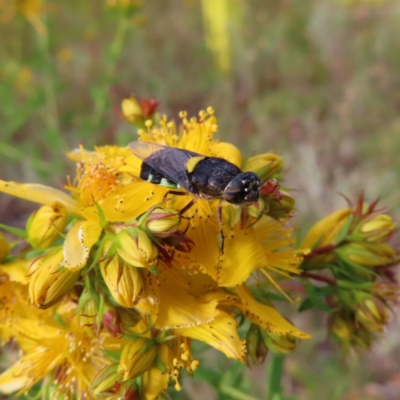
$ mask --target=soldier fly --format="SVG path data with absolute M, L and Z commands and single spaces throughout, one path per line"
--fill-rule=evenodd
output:
M 167 187 L 171 189 L 183 189 L 193 195 L 205 200 L 216 200 L 225 201 L 231 204 L 241 206 L 248 206 L 257 202 L 259 198 L 261 183 L 257 174 L 253 172 L 243 172 L 237 166 L 222 158 L 205 156 L 192 151 L 160 145 L 155 143 L 133 141 L 128 146 L 135 156 L 142 160 L 140 178 L 145 181 Z M 220 204 L 218 211 L 218 219 L 220 224 L 222 241 L 221 251 L 223 254 L 222 209 Z M 180 212 L 186 211 L 194 204 L 195 198 Z M 172 190 L 168 193 L 177 194 L 183 194 Z

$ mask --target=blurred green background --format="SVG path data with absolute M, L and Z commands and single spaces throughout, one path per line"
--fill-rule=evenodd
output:
M 115 144 L 124 145 L 135 139 L 135 129 L 116 114 L 122 99 L 133 93 L 140 98 L 157 98 L 160 112 L 176 118 L 180 110 L 187 110 L 191 116 L 210 105 L 215 108 L 219 123 L 219 137 L 238 145 L 246 156 L 269 151 L 282 155 L 286 163 L 287 186 L 295 189 L 298 213 L 296 224 L 309 227 L 318 217 L 346 204 L 339 192 L 353 199 L 363 190 L 369 202 L 380 196 L 384 205 L 399 219 L 400 213 L 400 7 L 399 1 L 369 0 L 160 0 L 144 2 L 136 0 L 88 0 L 82 1 L 0 0 L 0 179 L 24 182 L 41 182 L 59 187 L 66 175 L 74 173 L 74 165 L 63 155 L 81 141 L 88 150 L 95 145 Z M 343 359 L 337 347 L 325 341 L 325 321 L 314 314 L 295 316 L 295 323 L 313 334 L 313 339 L 300 345 L 298 350 L 287 358 L 284 385 L 287 397 L 305 400 L 341 400 L 398 399 L 400 390 L 400 323 L 395 321 L 370 354 Z M 178 399 L 243 399 L 225 388 L 236 388 L 256 398 L 265 398 L 268 365 L 249 371 L 207 352 L 203 365 L 212 357 L 213 374 L 203 367 L 195 380 L 188 381 L 186 394 L 171 396 Z M 0 218 L 3 223 L 23 224 L 34 205 L 0 195 Z

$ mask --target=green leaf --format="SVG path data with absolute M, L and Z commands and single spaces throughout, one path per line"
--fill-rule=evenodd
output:
M 27 234 L 25 230 L 18 228 L 9 226 L 4 224 L 0 224 L 0 228 L 14 235 L 23 239 L 25 239 L 27 238 Z
M 347 220 L 340 232 L 338 234 L 333 242 L 334 245 L 337 245 L 344 240 L 348 233 L 350 227 L 354 219 L 354 215 L 350 215 Z
M 332 308 L 327 305 L 324 300 L 326 296 L 327 295 L 323 292 L 319 291 L 317 287 L 313 286 L 308 280 L 303 280 L 305 289 L 308 296 L 314 307 L 323 311 L 330 312 L 332 312 Z
M 95 201 L 94 203 L 96 207 L 99 217 L 100 222 L 100 226 L 103 228 L 107 227 L 108 223 L 105 216 L 104 212 L 98 203 L 98 202 Z

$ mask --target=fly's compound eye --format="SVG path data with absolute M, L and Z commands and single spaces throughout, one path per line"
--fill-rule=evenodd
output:
M 224 191 L 224 199 L 228 202 L 234 204 L 251 204 L 257 201 L 259 197 L 259 192 L 260 182 L 259 178 L 255 173 L 251 172 L 246 172 L 240 174 L 233 179 L 227 186 Z

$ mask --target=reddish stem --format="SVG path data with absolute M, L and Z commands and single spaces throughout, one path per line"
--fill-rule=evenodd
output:
M 303 277 L 312 279 L 327 283 L 333 286 L 335 286 L 337 285 L 337 281 L 335 279 L 327 277 L 312 273 L 306 272 L 302 272 L 300 276 Z
M 317 248 L 313 250 L 308 254 L 305 255 L 304 258 L 307 258 L 318 255 L 328 253 L 336 249 L 337 245 L 332 244 Z

